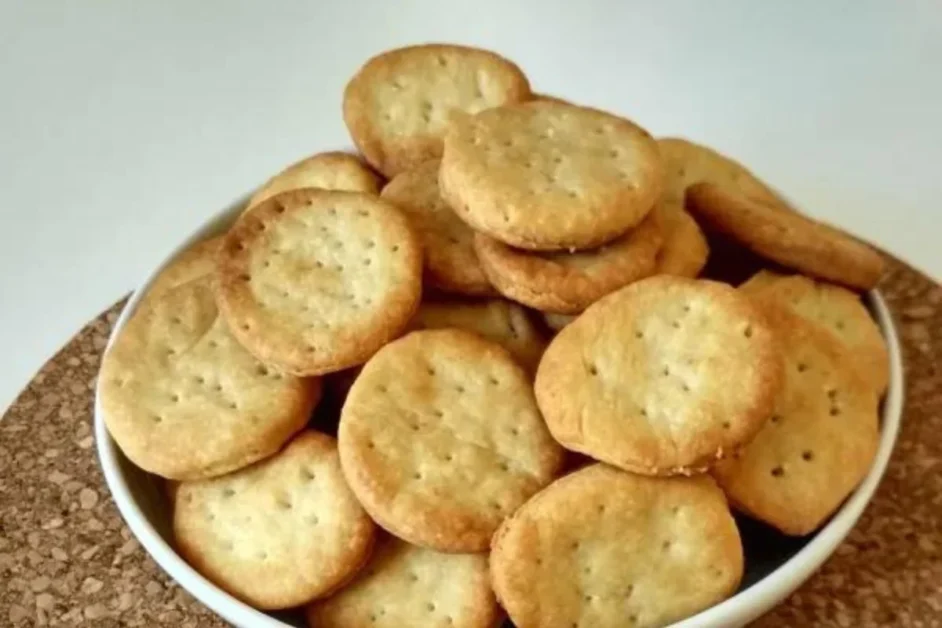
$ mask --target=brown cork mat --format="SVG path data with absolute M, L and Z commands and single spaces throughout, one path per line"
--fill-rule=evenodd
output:
M 90 323 L 37 374 L 0 422 L 0 626 L 53 626 L 58 625 L 219 627 L 225 624 L 173 583 L 152 561 L 127 530 L 106 490 L 97 462 L 92 435 L 94 383 L 102 350 L 123 301 Z M 942 626 L 942 337 L 942 288 L 906 266 L 894 264 L 882 287 L 901 328 L 907 379 L 906 411 L 899 443 L 880 489 L 855 530 L 823 568 L 797 592 L 754 625 L 763 627 L 782 626 Z

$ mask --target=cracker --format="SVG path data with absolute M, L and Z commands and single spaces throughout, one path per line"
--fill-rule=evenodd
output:
M 608 628 L 664 626 L 694 614 L 725 599 L 736 591 L 743 572 L 743 551 L 739 533 L 721 491 L 708 476 L 655 478 L 630 474 L 596 463 L 556 481 L 527 503 L 502 525 L 495 536 L 490 565 L 496 595 L 518 628 Z
M 475 248 L 482 265 L 491 283 L 506 297 L 541 311 L 571 314 L 580 312 L 600 298 L 624 286 L 654 273 L 656 257 L 663 241 L 659 222 L 652 212 L 637 226 L 624 235 L 598 248 L 575 252 L 535 252 L 516 249 L 481 233 L 475 234 Z
M 369 562 L 354 581 L 337 594 L 325 600 L 316 602 L 306 608 L 307 621 L 311 628 L 352 628 L 369 626 L 375 628 L 399 628 L 415 626 L 430 628 L 494 628 L 499 617 L 498 608 L 489 581 L 487 556 L 482 554 L 447 554 L 409 544 L 394 537 L 384 535 L 379 541 Z
M 879 328 L 858 295 L 844 288 L 798 275 L 786 276 L 763 270 L 739 288 L 748 294 L 771 298 L 791 308 L 794 312 L 832 332 L 853 354 L 854 358 L 849 366 L 858 370 L 879 395 L 886 390 L 889 379 L 889 360 L 887 346 Z
M 390 50 L 368 60 L 346 86 L 343 99 L 343 116 L 351 137 L 369 163 L 389 178 L 411 169 L 428 160 L 441 157 L 443 135 L 454 114 L 472 114 L 485 109 L 528 99 L 530 95 L 529 82 L 521 70 L 510 61 L 492 52 L 463 46 L 428 44 Z
M 656 144 L 646 131 L 629 121 L 601 111 L 550 101 L 538 101 L 493 109 L 456 120 L 447 132 L 440 173 L 442 195 L 459 216 L 475 229 L 512 246 L 530 250 L 586 249 L 607 243 L 642 221 L 659 197 L 663 186 L 663 168 Z
M 432 160 L 397 176 L 383 189 L 381 196 L 401 209 L 412 222 L 423 243 L 426 274 L 431 285 L 443 291 L 474 296 L 493 295 L 495 291 L 485 275 L 473 246 L 473 232 L 451 209 L 440 196 L 438 185 L 439 160 Z
M 731 194 L 719 187 L 708 184 L 697 184 L 687 190 L 687 205 L 697 218 L 705 222 L 707 227 L 725 234 L 755 253 L 782 265 L 810 275 L 861 290 L 872 289 L 883 274 L 885 264 L 881 255 L 869 246 L 838 229 L 795 212 L 784 212 L 774 206 Z
M 773 298 L 763 302 L 782 341 L 785 364 L 784 385 L 768 421 L 752 442 L 734 457 L 717 465 L 713 473 L 733 504 L 741 511 L 790 535 L 805 535 L 820 527 L 864 477 L 875 455 L 879 439 L 877 394 L 855 369 L 849 367 L 855 356 L 829 331 L 793 312 Z
M 341 370 L 364 362 L 378 349 L 401 332 L 418 306 L 421 289 L 421 248 L 406 218 L 394 207 L 376 197 L 350 192 L 303 189 L 278 194 L 244 214 L 226 236 L 217 263 L 219 304 L 236 338 L 262 361 L 297 375 L 313 375 Z
M 555 336 L 541 359 L 535 382 L 535 395 L 552 434 L 563 446 L 629 471 L 657 475 L 698 472 L 751 440 L 768 416 L 781 383 L 781 360 L 777 341 L 760 308 L 730 286 L 712 282 L 659 275 L 637 282 L 597 302 Z
M 222 243 L 222 236 L 217 236 L 196 243 L 179 254 L 170 264 L 165 267 L 151 283 L 143 299 L 152 299 L 160 296 L 176 287 L 202 277 L 210 275 L 215 271 L 215 256 Z
M 665 198 L 671 202 L 683 204 L 686 190 L 692 185 L 703 182 L 714 184 L 730 192 L 776 204 L 782 204 L 780 197 L 767 185 L 741 164 L 705 146 L 680 138 L 659 138 L 657 142 L 665 164 L 666 174 Z
M 375 527 L 346 485 L 339 463 L 335 438 L 306 429 L 280 453 L 262 462 L 232 474 L 214 479 L 181 484 L 176 491 L 173 518 L 173 529 L 176 546 L 182 556 L 198 571 L 222 589 L 258 609 L 282 609 L 296 606 L 331 593 L 350 580 L 367 560 L 373 544 Z
M 570 315 L 547 312 L 543 314 L 544 320 L 548 327 L 556 332 L 560 331 L 570 323 L 577 318 L 578 314 L 574 314 Z
M 296 162 L 274 176 L 255 192 L 247 205 L 247 210 L 282 192 L 304 188 L 316 188 L 334 190 L 356 191 L 375 195 L 379 193 L 381 185 L 380 177 L 355 156 L 344 152 L 335 151 L 319 153 Z
M 655 274 L 665 274 L 686 277 L 697 277 L 706 265 L 710 252 L 706 237 L 695 221 L 684 209 L 682 204 L 665 200 L 655 209 L 663 234 L 664 242 L 657 256 Z
M 99 396 L 106 427 L 126 456 L 140 468 L 162 477 L 182 480 L 203 478 L 226 473 L 271 455 L 304 426 L 321 393 L 319 380 L 303 380 L 262 365 L 236 341 L 218 312 L 208 274 L 144 300 L 122 330 L 104 357 L 99 378 Z
M 486 550 L 497 525 L 529 497 L 552 480 L 561 463 L 562 453 L 547 431 L 534 400 L 528 377 L 504 349 L 471 333 L 455 329 L 416 331 L 384 347 L 367 363 L 351 389 L 342 412 L 338 436 L 343 469 L 353 491 L 376 522 L 395 535 L 414 544 L 449 552 L 478 552 Z
M 530 319 L 524 308 L 514 303 L 501 299 L 490 299 L 477 301 L 445 300 L 426 301 L 421 304 L 417 313 L 410 325 L 411 329 L 425 329 L 456 328 L 468 331 L 501 345 L 531 374 L 535 371 L 546 344 L 542 335 Z

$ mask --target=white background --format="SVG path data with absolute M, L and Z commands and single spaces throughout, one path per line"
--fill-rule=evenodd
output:
M 942 2 L 881 2 L 515 2 L 492 0 L 369 3 L 346 0 L 296 2 L 73 2 L 0 0 L 0 410 L 6 407 L 35 370 L 85 322 L 134 286 L 175 244 L 204 218 L 284 165 L 308 153 L 349 143 L 340 115 L 340 95 L 346 80 L 368 56 L 390 46 L 434 40 L 490 46 L 519 62 L 539 90 L 624 113 L 658 134 L 680 134 L 711 144 L 744 161 L 808 210 L 873 240 L 937 278 L 942 277 L 939 200 L 942 182 Z

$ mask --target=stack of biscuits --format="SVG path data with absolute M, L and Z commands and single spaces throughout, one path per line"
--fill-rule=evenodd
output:
M 175 548 L 195 569 L 227 592 L 260 610 L 300 608 L 312 628 L 403 627 L 491 628 L 506 616 L 519 628 L 596 628 L 667 625 L 715 604 L 736 592 L 747 560 L 731 509 L 792 536 L 817 531 L 867 473 L 878 442 L 878 403 L 888 384 L 887 346 L 858 293 L 874 287 L 883 272 L 883 259 L 868 246 L 797 211 L 741 164 L 690 141 L 653 136 L 621 116 L 533 93 L 521 68 L 495 53 L 460 46 L 423 44 L 372 57 L 351 79 L 344 93 L 343 117 L 360 154 L 321 153 L 296 163 L 262 185 L 227 232 L 189 248 L 155 279 L 106 355 L 100 372 L 100 400 L 108 430 L 131 463 L 167 481 Z

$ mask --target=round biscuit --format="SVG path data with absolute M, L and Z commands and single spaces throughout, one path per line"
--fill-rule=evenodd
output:
M 707 228 L 718 231 L 758 255 L 789 268 L 859 290 L 869 290 L 878 283 L 884 271 L 885 263 L 881 255 L 869 246 L 838 229 L 795 212 L 785 212 L 773 205 L 733 194 L 715 185 L 700 183 L 689 188 L 687 192 L 687 207 Z
M 404 329 L 419 303 L 421 288 L 421 247 L 406 218 L 396 208 L 374 196 L 352 192 L 301 189 L 276 195 L 244 214 L 226 236 L 217 261 L 217 297 L 234 335 L 259 359 L 296 375 L 314 375 L 341 370 L 361 363 Z
M 482 554 L 449 554 L 409 544 L 390 535 L 384 535 L 378 542 L 370 560 L 354 581 L 330 598 L 312 603 L 304 610 L 310 628 L 349 628 L 353 627 L 394 628 L 421 626 L 428 628 L 494 628 L 500 614 L 489 581 L 487 556 Z
M 307 429 L 300 434 L 279 453 L 268 459 L 232 474 L 208 480 L 182 483 L 176 488 L 173 515 L 173 530 L 176 546 L 182 556 L 199 572 L 222 589 L 255 608 L 267 610 L 290 608 L 330 594 L 350 580 L 368 559 L 374 540 L 375 526 L 346 485 L 339 463 L 335 438 Z
M 663 168 L 656 143 L 647 132 L 628 120 L 597 110 L 549 101 L 537 101 L 492 109 L 456 120 L 447 133 L 439 177 L 442 195 L 459 216 L 476 230 L 509 245 L 530 250 L 583 249 L 603 245 L 641 222 L 661 195 L 663 184 Z
M 842 287 L 798 275 L 785 276 L 769 271 L 761 271 L 739 287 L 745 293 L 765 298 L 771 298 L 788 307 L 798 314 L 830 331 L 855 355 L 852 364 L 871 385 L 879 395 L 886 390 L 889 379 L 889 360 L 886 342 L 879 328 L 858 295 Z
M 235 340 L 217 308 L 208 274 L 144 299 L 104 356 L 99 377 L 99 397 L 107 429 L 126 456 L 141 469 L 166 478 L 181 480 L 198 479 L 228 473 L 272 454 L 305 425 L 321 393 L 320 380 L 296 378 L 261 364 Z M 193 258 L 184 255 L 180 263 L 189 264 Z M 181 275 L 170 267 L 167 277 Z
M 689 187 L 697 183 L 705 182 L 720 186 L 731 192 L 777 204 L 783 203 L 780 197 L 768 186 L 741 164 L 707 147 L 682 138 L 659 138 L 657 144 L 664 161 L 666 173 L 666 183 L 664 195 L 667 201 L 683 205 L 686 191 Z
M 443 291 L 474 296 L 489 296 L 495 292 L 484 273 L 473 247 L 473 232 L 451 209 L 441 197 L 438 187 L 439 160 L 433 160 L 424 163 L 412 170 L 401 173 L 391 180 L 382 191 L 381 197 L 397 206 L 411 220 L 423 243 L 426 274 L 431 285 Z
M 785 365 L 784 384 L 769 418 L 754 439 L 736 455 L 717 464 L 712 473 L 737 509 L 790 535 L 804 536 L 819 528 L 865 476 L 871 465 L 879 442 L 878 395 L 871 384 L 852 365 L 857 357 L 833 333 L 790 309 L 777 298 L 761 295 L 757 297 L 780 336 Z
M 642 280 L 603 298 L 566 327 L 552 340 L 539 365 L 535 382 L 535 395 L 551 432 L 563 446 L 632 472 L 656 475 L 699 472 L 751 440 L 768 416 L 781 383 L 781 356 L 775 334 L 760 310 L 749 298 L 724 284 L 663 275 Z
M 497 525 L 529 497 L 552 480 L 561 463 L 562 452 L 550 436 L 536 406 L 528 376 L 503 348 L 466 331 L 454 329 L 416 331 L 384 347 L 367 363 L 353 385 L 343 408 L 338 433 L 342 466 L 351 488 L 376 522 L 396 536 L 414 544 L 448 552 L 478 552 L 486 550 Z
M 283 192 L 304 188 L 316 188 L 334 190 L 356 191 L 375 195 L 379 193 L 381 186 L 381 178 L 354 155 L 338 151 L 315 154 L 292 164 L 271 178 L 254 193 L 246 207 L 246 211 L 271 197 Z
M 709 255 L 709 247 L 706 237 L 693 218 L 684 210 L 683 205 L 665 200 L 655 210 L 659 218 L 664 238 L 664 242 L 657 256 L 656 265 L 654 274 L 665 274 L 692 278 L 697 277 L 706 265 Z
M 579 313 L 600 298 L 624 286 L 654 273 L 657 254 L 663 242 L 659 221 L 652 211 L 639 225 L 620 237 L 598 248 L 575 252 L 549 252 L 543 253 L 516 249 L 480 233 L 475 235 L 474 244 L 482 265 L 491 283 L 506 297 L 538 310 L 566 314 Z
M 529 82 L 518 66 L 493 52 L 456 45 L 429 44 L 389 50 L 368 60 L 347 84 L 343 98 L 343 118 L 354 142 L 370 164 L 389 178 L 416 167 L 423 162 L 441 157 L 443 135 L 453 116 L 462 113 L 472 114 L 485 109 L 528 99 L 530 95 Z
M 561 478 L 535 496 L 499 527 L 489 561 L 495 593 L 517 628 L 569 628 L 588 625 L 594 628 L 649 627 L 669 625 L 717 603 L 734 593 L 743 574 L 743 551 L 739 534 L 722 493 L 709 476 L 661 478 L 634 475 L 597 463 Z
M 213 274 L 215 270 L 215 256 L 222 243 L 222 236 L 216 236 L 196 243 L 180 253 L 168 266 L 163 269 L 151 283 L 144 296 L 145 300 L 156 298 L 162 295 L 176 287 L 196 279 Z
M 471 332 L 501 345 L 531 374 L 535 370 L 547 343 L 522 306 L 502 299 L 482 300 L 445 300 L 423 301 L 410 326 L 413 330 L 426 329 L 457 328 Z

